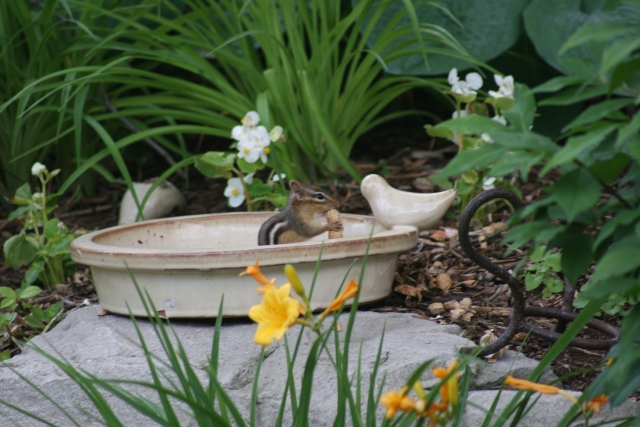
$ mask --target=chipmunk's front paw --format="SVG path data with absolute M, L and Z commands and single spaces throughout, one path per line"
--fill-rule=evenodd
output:
M 343 231 L 343 226 L 342 222 L 338 221 L 329 221 L 327 225 L 327 230 L 330 231 Z

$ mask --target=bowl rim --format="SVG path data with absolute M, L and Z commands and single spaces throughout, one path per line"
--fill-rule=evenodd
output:
M 176 270 L 207 270 L 244 267 L 254 264 L 258 258 L 261 265 L 277 265 L 291 263 L 316 262 L 322 250 L 322 259 L 327 260 L 363 256 L 369 243 L 369 236 L 363 236 L 325 240 L 317 240 L 272 246 L 253 246 L 247 249 L 236 248 L 224 249 L 156 249 L 125 247 L 99 243 L 94 240 L 100 237 L 126 230 L 179 221 L 197 222 L 206 219 L 244 216 L 248 218 L 266 219 L 276 214 L 275 212 L 234 212 L 183 216 L 142 221 L 137 223 L 116 226 L 92 232 L 78 237 L 71 244 L 70 250 L 71 258 L 79 263 L 91 266 L 116 269 L 151 270 L 171 271 Z M 391 230 L 385 230 L 373 233 L 368 254 L 373 255 L 397 253 L 414 248 L 417 240 L 417 229 L 410 227 L 395 227 Z M 373 225 L 377 223 L 374 217 L 365 215 L 340 214 L 345 220 L 355 222 L 367 222 Z

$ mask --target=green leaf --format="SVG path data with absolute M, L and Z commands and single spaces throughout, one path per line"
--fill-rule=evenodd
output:
M 578 46 L 589 41 L 599 40 L 602 41 L 608 41 L 613 38 L 635 32 L 636 28 L 633 26 L 623 25 L 619 22 L 600 22 L 600 23 L 582 26 L 569 37 L 558 53 L 559 56 L 565 53 L 570 49 Z
M 614 233 L 615 230 L 621 226 L 630 224 L 636 221 L 640 218 L 640 210 L 632 209 L 634 210 L 621 210 L 610 220 L 605 222 L 600 231 L 593 245 L 595 251 L 601 243 Z
M 535 155 L 525 151 L 517 151 L 513 152 L 507 152 L 496 162 L 489 172 L 489 175 L 498 177 L 506 175 L 517 169 L 522 170 L 522 176 L 526 178 L 531 168 L 536 165 L 544 158 L 544 154 L 539 154 Z
M 575 217 L 580 213 L 590 209 L 600 198 L 601 187 L 597 179 L 587 170 L 583 168 L 579 168 L 565 175 L 553 186 L 551 191 L 557 202 L 563 209 L 567 215 L 568 222 L 572 222 Z
M 32 202 L 32 196 L 29 184 L 25 183 L 16 190 L 14 198 L 12 199 L 12 203 L 20 205 L 29 204 Z
M 577 84 L 582 84 L 585 82 L 585 78 L 580 76 L 558 76 L 547 81 L 532 89 L 531 92 L 534 93 L 540 93 L 555 92 L 568 86 L 573 86 Z
M 635 58 L 621 64 L 615 68 L 612 74 L 608 94 L 612 94 L 616 90 L 624 83 L 637 73 L 640 69 L 640 58 Z
M 35 282 L 45 267 L 45 263 L 43 257 L 37 257 L 31 264 L 26 272 L 24 277 L 22 283 L 28 285 Z
M 605 279 L 609 277 L 619 277 L 634 270 L 640 266 L 640 245 L 633 247 L 619 247 L 608 251 L 597 264 L 592 280 L 595 281 Z
M 610 159 L 596 162 L 589 167 L 589 170 L 602 182 L 609 184 L 613 183 L 626 168 L 631 160 L 628 155 L 621 153 L 617 153 Z
M 429 75 L 443 74 L 454 68 L 460 70 L 468 68 L 476 62 L 466 53 L 470 51 L 477 60 L 487 61 L 496 57 L 508 49 L 516 42 L 522 31 L 521 14 L 526 4 L 526 0 L 482 0 L 471 2 L 464 0 L 445 0 L 438 2 L 412 2 L 416 17 L 424 38 L 421 46 L 412 28 L 412 16 L 408 13 L 404 13 L 393 28 L 398 29 L 404 27 L 408 33 L 390 47 L 402 50 L 396 54 L 401 57 L 387 64 L 388 72 L 396 74 Z M 406 9 L 404 2 L 381 2 L 385 10 L 376 22 L 367 41 L 369 46 L 373 47 L 382 42 L 384 36 L 389 34 L 388 26 L 396 17 Z M 371 19 L 376 10 L 372 9 L 362 27 L 363 33 L 367 29 Z M 423 53 L 429 55 L 428 69 L 425 63 Z M 364 0 L 352 0 L 353 7 L 359 4 Z
M 260 161 L 255 161 L 257 162 L 251 163 L 247 162 L 244 158 L 237 158 L 237 163 L 238 167 L 242 170 L 242 172 L 247 174 L 254 173 L 259 170 L 263 168 L 264 168 L 264 164 Z
M 555 105 L 560 106 L 577 103 L 578 102 L 604 95 L 608 93 L 608 85 L 599 84 L 601 85 L 589 86 L 573 86 L 563 90 L 558 94 L 538 102 L 540 106 L 551 106 Z
M 561 269 L 567 278 L 571 283 L 575 284 L 582 274 L 586 272 L 591 264 L 593 256 L 593 251 L 592 247 L 593 241 L 593 237 L 586 234 L 580 234 L 572 238 L 567 245 L 563 248 L 561 258 Z
M 516 84 L 514 95 L 516 102 L 515 106 L 506 111 L 502 111 L 502 115 L 507 119 L 508 123 L 520 132 L 525 133 L 529 132 L 529 128 L 532 126 L 536 110 L 535 98 L 533 94 L 527 86 L 523 84 Z
M 637 135 L 640 130 L 640 113 L 636 113 L 628 124 L 624 125 L 619 128 L 618 135 L 615 145 L 616 148 L 619 149 L 633 136 Z
M 43 231 L 46 238 L 48 239 L 52 239 L 60 234 L 64 234 L 66 231 L 66 227 L 57 219 L 50 219 Z
M 558 151 L 560 147 L 547 137 L 533 132 L 523 133 L 506 130 L 503 130 L 488 132 L 496 144 L 501 145 L 506 148 L 515 149 L 525 149 L 537 151 L 545 151 L 549 153 L 553 153 Z
M 11 221 L 12 220 L 17 218 L 25 213 L 29 211 L 38 212 L 38 209 L 34 206 L 30 204 L 29 205 L 23 206 L 13 211 L 8 215 L 7 220 Z
M 472 114 L 467 116 L 448 120 L 440 123 L 434 128 L 444 128 L 454 132 L 459 132 L 465 134 L 479 134 L 493 130 L 504 129 L 504 126 L 488 117 L 477 114 Z M 437 136 L 431 134 L 431 136 Z
M 61 255 L 69 253 L 70 244 L 75 238 L 71 235 L 66 235 L 59 238 L 53 239 L 48 242 L 45 246 L 44 250 L 47 255 L 52 258 Z
M 544 277 L 540 274 L 529 274 L 525 276 L 525 287 L 526 291 L 530 291 L 534 290 L 540 286 Z
M 453 132 L 448 129 L 443 128 L 431 125 L 425 125 L 425 128 L 428 134 L 429 135 L 433 137 L 440 138 L 448 139 L 449 140 L 453 140 Z
M 633 99 L 614 99 L 612 100 L 603 101 L 588 108 L 570 123 L 565 126 L 562 130 L 564 132 L 572 128 L 592 123 L 601 119 L 607 115 L 611 111 L 616 111 L 634 102 Z
M 210 151 L 202 155 L 196 157 L 195 167 L 206 176 L 212 178 L 224 177 L 227 178 L 231 177 L 230 172 L 233 168 L 236 157 L 235 153 L 219 152 Z
M 600 74 L 604 76 L 615 67 L 616 67 L 631 55 L 636 49 L 640 48 L 640 38 L 637 34 L 633 36 L 635 37 L 618 39 L 604 50 L 600 67 Z
M 504 153 L 505 149 L 495 144 L 490 144 L 471 150 L 464 150 L 458 153 L 454 159 L 437 175 L 440 177 L 448 177 L 458 175 L 469 169 L 474 168 L 482 169 L 488 166 L 500 158 L 500 156 Z
M 37 286 L 29 286 L 23 290 L 18 290 L 17 295 L 20 300 L 26 300 L 35 296 L 42 292 L 42 289 Z
M 38 241 L 36 240 L 35 236 L 26 234 L 19 234 L 21 235 L 14 236 L 5 241 L 4 246 L 4 252 L 6 260 L 6 266 L 17 268 L 30 263 L 36 256 L 39 249 Z
M 16 294 L 14 290 L 13 289 L 6 286 L 2 286 L 1 288 L 0 286 L 0 295 L 10 300 L 15 300 L 16 298 Z
M 610 133 L 616 129 L 616 125 L 608 125 L 599 129 L 588 132 L 579 136 L 570 137 L 565 146 L 553 156 L 540 172 L 541 176 L 545 174 L 550 170 L 556 167 L 572 161 L 578 157 L 594 150 Z

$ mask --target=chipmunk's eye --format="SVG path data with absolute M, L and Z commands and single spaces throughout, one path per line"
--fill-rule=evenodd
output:
M 324 194 L 320 193 L 316 193 L 315 195 L 315 199 L 319 201 L 324 201 L 325 199 L 325 198 Z

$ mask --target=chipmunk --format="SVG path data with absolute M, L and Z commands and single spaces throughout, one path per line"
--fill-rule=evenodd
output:
M 291 190 L 286 207 L 277 215 L 269 219 L 261 226 L 258 237 L 258 245 L 270 245 L 299 242 L 317 235 L 326 231 L 341 231 L 343 227 L 341 221 L 327 221 L 321 219 L 328 210 L 336 208 L 339 204 L 335 199 L 325 193 L 319 188 L 315 186 L 304 186 L 296 180 L 291 180 L 289 185 Z

